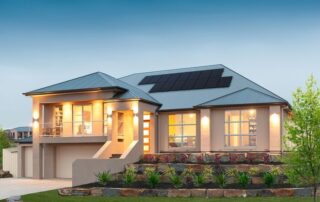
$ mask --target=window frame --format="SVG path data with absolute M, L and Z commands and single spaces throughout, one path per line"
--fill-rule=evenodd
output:
M 84 136 L 93 135 L 93 106 L 90 102 L 90 104 L 73 104 L 72 107 L 72 134 L 78 136 Z M 83 127 L 84 125 L 84 106 L 90 106 L 91 110 L 91 133 L 77 134 L 76 135 L 74 129 L 75 123 L 80 123 L 80 120 L 79 122 L 75 122 L 74 117 L 75 119 L 74 108 L 76 106 L 81 106 L 81 123 Z
M 195 149 L 197 146 L 197 130 L 198 120 L 197 113 L 195 112 L 186 112 L 184 113 L 174 113 L 168 114 L 168 120 L 167 124 L 168 128 L 168 146 L 169 150 L 176 150 L 188 148 L 189 149 Z M 193 137 L 195 142 L 193 146 L 180 146 L 174 147 L 170 146 L 170 138 L 175 138 L 175 136 L 170 137 L 170 126 L 173 127 L 181 127 L 181 134 L 180 136 L 176 136 L 180 139 L 180 142 L 176 142 L 183 145 L 185 143 L 183 140 L 184 138 Z M 194 126 L 195 128 L 195 136 L 185 135 L 183 131 L 185 126 Z M 176 116 L 176 115 L 180 115 L 181 117 L 181 123 L 177 124 L 170 124 L 169 121 L 169 117 L 173 115 Z M 184 123 L 183 120 L 183 116 L 189 115 L 192 114 L 193 114 L 195 118 L 195 122 L 193 123 Z M 173 141 L 172 143 L 174 143 Z
M 224 147 L 227 148 L 253 148 L 257 146 L 257 114 L 258 110 L 256 109 L 235 109 L 231 110 L 225 110 L 224 113 Z M 242 120 L 243 114 L 244 111 L 248 111 L 250 114 L 250 110 L 254 110 L 255 112 L 255 118 L 254 120 L 250 120 L 244 121 Z M 237 121 L 230 121 L 230 117 L 226 122 L 226 116 L 227 112 L 239 112 L 239 120 Z M 239 128 L 240 132 L 239 134 L 230 134 L 230 128 L 232 123 L 237 124 L 239 124 Z M 249 137 L 249 141 L 250 141 L 250 137 L 255 137 L 255 144 L 253 145 L 243 145 L 243 137 Z M 230 143 L 230 138 L 232 137 L 239 137 L 239 146 L 232 146 Z M 249 130 L 248 134 L 242 134 L 242 126 L 244 123 L 248 123 Z M 250 122 L 256 123 L 255 124 L 255 131 L 254 133 L 250 133 Z M 228 135 L 226 132 L 226 123 L 228 126 Z M 226 138 L 228 138 L 228 144 L 226 144 Z

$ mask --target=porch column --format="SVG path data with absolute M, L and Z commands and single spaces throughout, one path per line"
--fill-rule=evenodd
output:
M 209 109 L 201 109 L 200 112 L 200 143 L 201 152 L 207 152 L 211 151 L 211 136 L 210 132 L 211 116 L 211 110 Z
M 40 120 L 41 120 L 40 116 L 41 106 L 39 102 L 39 101 L 34 98 L 33 99 L 33 109 L 32 113 L 33 123 L 33 178 L 36 179 L 41 179 L 42 177 L 42 151 L 40 141 Z
M 270 106 L 269 109 L 269 150 L 272 151 L 277 151 L 277 152 L 281 151 L 281 111 L 281 107 L 279 106 Z

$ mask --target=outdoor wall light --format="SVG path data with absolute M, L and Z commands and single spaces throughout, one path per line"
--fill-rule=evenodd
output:
M 274 113 L 273 113 L 270 118 L 273 125 L 278 125 L 280 122 L 280 118 L 278 114 Z
M 38 128 L 39 126 L 39 119 L 35 119 L 34 117 L 32 122 L 34 123 L 32 124 L 34 128 Z

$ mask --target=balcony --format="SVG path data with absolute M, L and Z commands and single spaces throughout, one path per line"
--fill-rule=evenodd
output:
M 70 143 L 101 142 L 105 142 L 107 139 L 107 127 L 103 121 L 94 121 L 90 122 L 64 122 L 59 124 L 49 123 L 44 123 L 40 124 L 40 135 L 41 143 Z

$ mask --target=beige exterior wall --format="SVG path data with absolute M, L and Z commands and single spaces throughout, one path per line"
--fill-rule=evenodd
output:
M 2 160 L 3 170 L 5 171 L 9 171 L 13 176 L 14 177 L 18 177 L 18 148 L 16 147 L 12 148 L 3 149 L 3 156 Z
M 60 144 L 55 147 L 56 153 L 56 177 L 59 178 L 72 178 L 72 166 L 73 162 L 77 159 L 88 158 L 92 158 L 93 156 L 99 149 L 102 145 L 100 144 L 66 144 L 64 145 Z
M 25 147 L 24 154 L 24 177 L 31 178 L 33 177 L 33 151 L 32 147 Z

